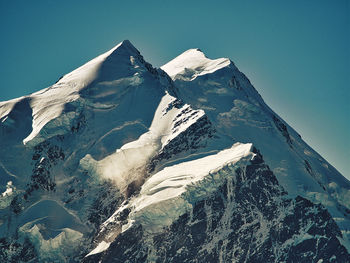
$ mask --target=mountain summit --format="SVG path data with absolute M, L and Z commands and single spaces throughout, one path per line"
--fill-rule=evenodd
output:
M 350 197 L 350 183 L 316 152 L 304 142 L 299 134 L 267 106 L 245 75 L 241 73 L 230 59 L 222 58 L 211 60 L 199 49 L 189 49 L 157 70 L 145 61 L 140 53 L 129 41 L 125 40 L 112 49 L 64 76 L 51 86 L 28 96 L 0 103 L 0 262 L 303 262 L 349 262 Z
M 233 62 L 226 58 L 222 58 L 214 60 L 208 59 L 205 55 L 201 50 L 197 48 L 198 49 L 190 49 L 186 51 L 177 57 L 161 67 L 165 71 L 166 71 L 168 75 L 174 79 L 177 75 L 182 77 L 186 77 L 192 80 L 198 76 L 212 73 L 215 71 L 228 66 Z

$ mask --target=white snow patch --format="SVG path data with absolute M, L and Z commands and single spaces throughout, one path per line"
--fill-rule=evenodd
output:
M 181 74 L 186 77 L 187 75 L 192 80 L 199 76 L 215 72 L 216 71 L 231 64 L 230 60 L 226 58 L 221 58 L 213 60 L 209 59 L 198 49 L 189 49 L 177 57 L 161 67 L 161 69 L 165 71 L 171 78 L 175 79 L 177 75 Z
M 110 245 L 110 243 L 109 242 L 101 241 L 96 248 L 91 251 L 90 253 L 85 256 L 86 257 L 96 254 L 100 253 L 108 249 Z
M 2 197 L 8 196 L 12 195 L 14 188 L 13 184 L 12 186 L 12 181 L 8 181 L 10 182 L 7 182 L 6 189 L 2 194 Z
M 13 198 L 12 196 L 16 194 L 16 186 L 15 188 L 12 182 L 12 181 L 8 181 L 10 182 L 7 182 L 6 189 L 2 194 L 1 192 L 0 199 L 0 209 L 3 209 L 9 206 L 10 205 Z

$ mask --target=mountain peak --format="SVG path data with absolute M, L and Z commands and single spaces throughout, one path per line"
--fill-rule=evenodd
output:
M 121 66 L 126 64 L 130 64 L 130 57 L 139 57 L 140 53 L 132 44 L 129 40 L 124 40 L 118 44 L 108 51 L 104 53 L 89 61 L 73 71 L 63 76 L 56 84 L 71 82 L 81 82 L 85 84 L 77 86 L 83 86 L 87 83 L 89 83 L 99 77 L 101 77 L 101 68 L 109 68 L 113 69 L 116 65 Z
M 229 66 L 232 62 L 227 58 L 220 58 L 212 60 L 206 57 L 202 50 L 198 48 L 193 48 L 195 49 L 190 49 L 184 52 L 166 64 L 161 67 L 171 78 L 175 79 L 177 75 L 181 74 L 183 78 L 184 77 L 192 80 L 198 76 L 203 75 L 214 72 L 222 68 Z
M 109 55 L 112 55 L 114 52 L 123 50 L 131 54 L 140 54 L 140 53 L 135 47 L 129 40 L 124 40 L 118 44 L 113 48 L 109 51 L 104 54 L 109 53 Z
M 301 138 L 289 125 L 267 106 L 246 77 L 226 58 L 211 60 L 199 49 L 188 50 L 162 67 L 175 81 L 170 80 L 166 73 L 151 66 L 128 40 L 124 40 L 113 48 L 65 76 L 48 88 L 18 99 L 0 103 L 0 262 L 86 262 L 126 262 L 131 258 L 141 263 L 156 262 L 262 262 L 350 262 L 350 206 L 349 201 L 350 183 L 307 144 Z
M 126 46 L 130 46 L 134 47 L 132 43 L 127 39 L 124 40 L 118 44 Z
M 152 87 L 157 87 L 158 96 L 152 95 L 156 99 L 161 97 L 165 91 L 165 87 L 159 82 L 159 78 L 150 78 L 153 80 L 145 81 L 145 74 L 151 74 L 156 75 L 157 71 L 148 63 L 145 61 L 139 51 L 133 46 L 129 40 L 124 40 L 108 51 L 93 59 L 71 72 L 63 76 L 53 85 L 45 90 L 34 93 L 29 97 L 33 99 L 31 104 L 33 111 L 33 115 L 32 132 L 22 142 L 26 144 L 31 141 L 33 145 L 42 141 L 44 137 L 56 135 L 59 129 L 54 129 L 49 132 L 43 137 L 39 134 L 46 124 L 53 120 L 58 119 L 68 112 L 67 105 L 73 102 L 78 105 L 78 100 L 82 99 L 87 103 L 96 108 L 112 108 L 118 105 L 120 97 L 133 87 L 143 87 L 148 86 L 143 82 L 152 82 Z M 50 111 L 41 111 L 42 108 L 50 108 Z

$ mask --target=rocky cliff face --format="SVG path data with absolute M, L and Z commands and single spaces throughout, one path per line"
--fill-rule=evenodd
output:
M 307 145 L 296 132 L 266 105 L 249 81 L 229 59 L 210 60 L 198 49 L 189 50 L 159 69 L 154 69 L 128 40 L 59 79 L 53 86 L 25 97 L 0 103 L 0 262 L 270 262 L 350 262 L 348 250 L 350 183 Z
M 141 224 L 136 224 L 117 236 L 106 251 L 95 255 L 88 256 L 83 262 L 253 262 L 323 262 L 348 262 L 350 257 L 345 248 L 337 239 L 342 237 L 341 231 L 329 214 L 321 205 L 316 205 L 303 197 L 289 198 L 269 168 L 264 162 L 261 156 L 258 152 L 246 167 L 226 167 L 216 172 L 224 177 L 212 193 L 194 202 L 188 212 L 181 215 L 170 226 L 166 227 L 159 232 L 150 234 Z M 116 223 L 123 224 L 124 217 L 120 216 Z

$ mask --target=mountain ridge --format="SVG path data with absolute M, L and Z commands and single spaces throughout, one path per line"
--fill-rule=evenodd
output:
M 0 166 L 2 194 L 0 198 L 0 242 L 4 252 L 0 259 L 11 260 L 24 253 L 30 259 L 68 261 L 73 258 L 86 261 L 100 259 L 104 262 L 119 262 L 114 251 L 129 245 L 135 249 L 131 258 L 119 255 L 130 262 L 168 261 L 175 258 L 191 258 L 185 247 L 174 250 L 169 247 L 174 245 L 162 235 L 168 232 L 176 239 L 183 239 L 191 246 L 201 249 L 203 260 L 226 260 L 220 253 L 239 262 L 255 260 L 263 255 L 267 255 L 268 261 L 324 259 L 324 260 L 347 259 L 349 255 L 344 246 L 349 249 L 350 209 L 350 183 L 304 142 L 292 128 L 269 108 L 244 74 L 228 59 L 209 60 L 199 49 L 192 49 L 158 69 L 153 68 L 129 41 L 123 41 L 109 51 L 67 74 L 52 86 L 46 89 L 18 99 L 0 103 Z M 230 228 L 238 230 L 249 229 L 247 233 L 257 240 L 254 246 L 255 258 L 246 251 L 247 242 L 237 235 L 217 236 L 215 232 Z M 302 224 L 293 223 L 293 230 L 283 223 L 280 232 L 273 232 L 273 224 L 266 223 L 269 217 L 278 225 L 288 219 L 285 209 L 298 212 Z M 230 159 L 239 145 L 249 145 L 249 158 L 237 157 L 237 163 L 225 164 L 222 152 L 230 152 Z M 51 211 L 65 211 L 62 218 L 54 216 L 48 221 L 31 215 L 45 205 L 51 206 Z M 253 227 L 226 219 L 236 210 L 242 211 L 246 221 L 255 222 Z M 201 211 L 197 216 L 199 221 L 206 221 L 207 227 L 192 228 L 194 211 Z M 215 160 L 220 168 L 209 168 L 202 175 L 198 169 L 203 163 L 213 164 Z M 167 222 L 153 234 L 151 218 Z M 272 211 L 261 206 L 261 199 L 266 204 L 271 203 L 281 215 L 276 218 Z M 266 254 L 270 250 L 283 248 L 284 255 Z M 189 239 L 173 229 L 183 229 L 192 233 Z M 140 238 L 135 244 L 129 244 L 127 238 L 134 234 Z M 137 205 L 153 197 L 151 203 L 138 210 Z M 207 231 L 203 243 L 195 237 L 202 231 Z M 235 250 L 220 247 L 238 241 Z M 164 205 L 158 195 L 172 196 Z M 323 248 L 310 249 L 313 242 L 323 244 Z M 330 248 L 332 243 L 337 245 L 333 255 Z M 287 233 L 288 239 L 280 239 L 281 233 Z M 231 251 L 241 251 L 244 256 L 240 257 Z M 203 252 L 209 243 L 212 252 Z M 255 232 L 264 233 L 263 237 L 253 236 Z M 144 250 L 154 251 L 145 258 Z M 279 242 L 270 242 L 275 234 Z M 169 245 L 159 246 L 161 239 Z M 157 259 L 155 251 L 163 251 Z M 209 211 L 215 211 L 216 215 L 209 216 Z M 305 249 L 312 254 L 303 256 Z M 228 187 L 230 194 L 223 195 Z M 171 215 L 171 209 L 178 212 Z M 158 183 L 150 186 L 155 179 Z

